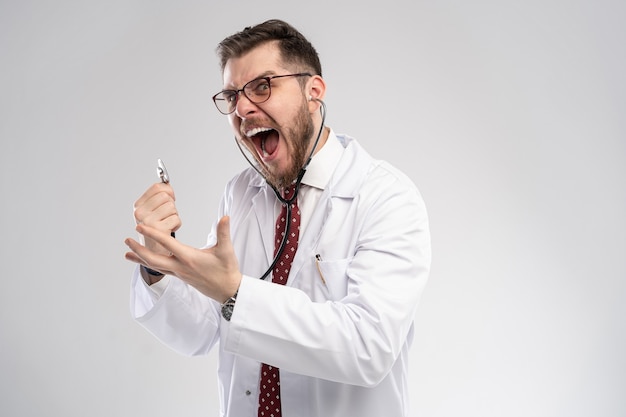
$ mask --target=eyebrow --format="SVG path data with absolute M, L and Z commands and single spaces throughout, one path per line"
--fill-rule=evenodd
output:
M 271 70 L 266 70 L 255 77 L 245 82 L 244 85 L 249 82 L 255 80 L 271 76 L 279 74 L 275 71 Z M 236 86 L 228 85 L 230 86 L 225 86 L 223 90 L 237 90 Z

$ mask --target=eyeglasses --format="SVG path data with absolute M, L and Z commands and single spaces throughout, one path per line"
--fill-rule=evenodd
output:
M 235 111 L 239 98 L 239 93 L 242 93 L 251 102 L 255 104 L 259 104 L 268 100 L 271 95 L 271 80 L 279 78 L 290 77 L 313 76 L 309 73 L 297 73 L 293 74 L 279 75 L 258 78 L 248 82 L 241 89 L 235 90 L 224 90 L 216 94 L 212 98 L 217 108 L 222 114 L 227 115 Z

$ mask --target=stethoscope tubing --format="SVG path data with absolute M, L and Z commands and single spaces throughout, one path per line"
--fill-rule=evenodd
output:
M 301 184 L 302 179 L 317 147 L 324 128 L 326 115 L 326 104 L 320 99 L 312 99 L 321 103 L 320 110 L 322 117 L 321 124 L 314 145 L 306 162 L 301 169 L 296 182 L 295 191 L 292 197 L 285 199 L 277 188 L 268 182 L 266 177 L 261 172 L 252 162 L 244 152 L 238 140 L 235 138 L 236 143 L 244 157 L 248 162 L 262 177 L 266 179 L 267 184 L 272 188 L 276 196 L 282 205 L 286 206 L 287 210 L 287 219 L 288 219 L 284 234 L 279 247 L 269 267 L 259 279 L 264 280 L 269 276 L 284 251 L 289 234 L 292 222 L 292 212 L 293 204 L 297 197 Z

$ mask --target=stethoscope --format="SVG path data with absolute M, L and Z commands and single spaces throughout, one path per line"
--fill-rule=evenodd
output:
M 287 210 L 287 218 L 288 220 L 285 232 L 282 239 L 278 250 L 272 262 L 269 267 L 259 279 L 265 280 L 273 270 L 284 250 L 287 242 L 292 221 L 292 206 L 297 197 L 301 184 L 302 179 L 310 162 L 314 154 L 324 129 L 326 114 L 326 106 L 323 100 L 315 98 L 310 99 L 321 103 L 320 112 L 322 119 L 318 134 L 307 160 L 300 170 L 296 181 L 294 194 L 289 199 L 284 198 L 276 187 L 267 181 L 267 179 L 246 154 L 235 136 L 235 141 L 240 151 L 244 157 L 260 176 L 266 179 L 267 184 L 272 188 L 277 198 Z

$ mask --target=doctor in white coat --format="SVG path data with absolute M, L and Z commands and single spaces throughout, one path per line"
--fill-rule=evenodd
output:
M 326 87 L 315 48 L 295 29 L 283 21 L 271 20 L 236 33 L 218 45 L 225 88 L 213 98 L 219 110 L 228 115 L 236 140 L 253 166 L 233 178 L 227 185 L 205 248 L 188 247 L 170 235 L 181 226 L 171 185 L 155 183 L 136 201 L 134 213 L 140 240 L 127 239 L 127 259 L 138 264 L 131 286 L 131 311 L 136 320 L 160 340 L 183 355 L 201 355 L 219 347 L 220 415 L 232 417 L 271 415 L 263 413 L 258 402 L 261 362 L 280 369 L 280 415 L 304 417 L 330 416 L 405 417 L 409 415 L 408 359 L 414 331 L 413 322 L 430 268 L 430 240 L 426 208 L 415 183 L 389 164 L 372 158 L 354 139 L 334 132 L 324 124 Z M 279 199 L 283 189 L 295 182 L 299 187 L 297 199 L 301 214 L 299 242 L 286 285 L 277 285 L 264 276 L 274 258 L 274 226 L 283 202 Z

